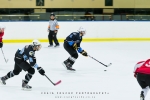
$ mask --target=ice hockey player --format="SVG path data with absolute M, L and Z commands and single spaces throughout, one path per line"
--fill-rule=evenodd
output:
M 82 27 L 81 26 L 78 30 L 78 32 L 72 32 L 64 41 L 64 48 L 70 55 L 70 57 L 62 63 L 67 69 L 68 70 L 74 71 L 76 70 L 72 68 L 73 65 L 78 57 L 78 52 L 82 54 L 84 56 L 88 56 L 86 51 L 84 50 L 80 47 L 80 43 L 82 42 L 82 35 L 83 37 L 86 33 L 86 30 Z
M 3 46 L 3 41 L 2 41 L 4 33 L 5 27 L 2 25 L 0 25 L 0 48 L 4 47 Z
M 50 14 L 50 19 L 48 27 L 49 36 L 48 34 L 49 44 L 51 44 L 47 47 L 53 47 L 53 40 L 54 40 L 55 46 L 54 47 L 58 47 L 59 45 L 58 38 L 57 40 L 57 35 L 59 27 L 57 20 L 55 18 L 55 14 L 53 13 Z
M 21 50 L 18 49 L 16 53 L 15 52 L 15 57 L 14 59 L 15 63 L 13 71 L 8 72 L 6 75 L 0 78 L 0 83 L 3 83 L 1 84 L 6 85 L 6 80 L 8 80 L 10 78 L 14 77 L 15 75 L 19 75 L 19 73 L 23 70 L 29 72 L 25 75 L 25 79 L 23 80 L 22 81 L 22 89 L 25 90 L 31 90 L 32 88 L 32 87 L 28 85 L 28 83 L 31 79 L 35 72 L 35 69 L 33 68 L 37 68 L 37 69 L 42 76 L 43 74 L 44 76 L 45 72 L 42 67 L 38 66 L 36 62 L 35 51 L 39 51 L 41 49 L 41 45 L 39 41 L 37 40 L 33 40 L 31 45 L 27 45 Z M 29 60 L 29 63 L 26 61 Z
M 145 100 L 145 98 L 149 89 L 150 85 L 150 59 L 149 59 L 145 61 L 141 61 L 136 64 L 134 68 L 134 76 L 137 80 L 142 89 L 141 92 L 140 96 L 140 100 Z

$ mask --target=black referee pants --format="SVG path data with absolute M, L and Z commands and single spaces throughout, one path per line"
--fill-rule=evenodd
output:
M 137 80 L 142 89 L 146 88 L 148 85 L 150 88 L 150 74 L 146 74 L 138 73 L 137 76 Z
M 59 43 L 57 37 L 57 33 L 54 32 L 56 31 L 51 31 L 51 29 L 48 36 L 49 42 L 50 43 L 48 44 L 53 45 L 53 40 L 55 44 L 58 45 L 59 45 Z

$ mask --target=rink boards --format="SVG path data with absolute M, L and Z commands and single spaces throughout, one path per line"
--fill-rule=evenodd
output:
M 69 21 L 71 22 L 65 22 L 61 21 L 60 23 L 59 21 L 60 28 L 57 35 L 59 41 L 62 42 L 63 42 L 66 37 L 72 32 L 76 32 L 80 26 L 84 27 L 87 31 L 85 36 L 83 40 L 85 42 L 93 42 L 112 41 L 150 41 L 150 37 L 149 33 L 150 31 L 150 27 L 149 29 L 150 24 L 149 22 L 139 21 L 122 21 L 124 22 L 116 21 L 111 21 L 113 22 L 107 21 L 103 22 L 99 21 L 91 21 L 87 22 L 79 21 L 75 22 Z M 34 39 L 38 39 L 42 42 L 48 42 L 48 34 L 47 29 L 48 25 L 48 21 L 44 21 L 46 22 L 0 22 L 0 24 L 2 24 L 6 26 L 5 34 L 3 38 L 5 43 L 11 43 L 26 42 L 30 42 Z

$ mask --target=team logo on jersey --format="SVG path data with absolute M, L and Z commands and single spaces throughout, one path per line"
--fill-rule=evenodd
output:
M 32 51 L 30 51 L 29 54 L 30 56 L 34 56 L 35 53 Z

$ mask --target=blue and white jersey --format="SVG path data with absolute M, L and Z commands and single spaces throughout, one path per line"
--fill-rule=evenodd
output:
M 35 50 L 33 50 L 33 46 L 31 45 L 26 45 L 25 47 L 20 50 L 17 50 L 16 54 L 15 55 L 16 58 L 22 60 L 27 61 L 25 60 L 29 60 L 31 66 L 35 68 L 39 67 L 38 66 L 36 63 Z

